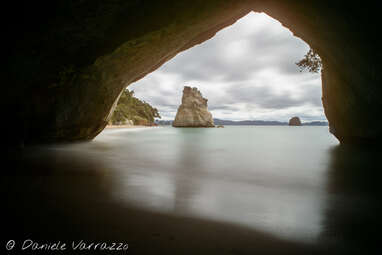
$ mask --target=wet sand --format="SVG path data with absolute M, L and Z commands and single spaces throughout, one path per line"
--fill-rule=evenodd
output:
M 88 172 L 80 173 L 68 170 L 49 173 L 44 170 L 38 174 L 15 176 L 9 176 L 4 179 L 8 183 L 12 183 L 12 188 L 2 182 L 2 187 L 8 187 L 6 191 L 2 190 L 2 194 L 7 198 L 3 208 L 7 208 L 3 216 L 2 238 L 1 249 L 3 250 L 7 241 L 11 239 L 15 240 L 17 245 L 14 251 L 20 251 L 19 246 L 25 239 L 31 239 L 41 244 L 56 241 L 64 242 L 69 244 L 83 240 L 88 243 L 95 242 L 120 242 L 127 243 L 129 247 L 128 254 L 273 254 L 327 254 L 322 247 L 282 240 L 271 235 L 248 228 L 222 222 L 170 215 L 141 209 L 115 203 L 108 198 L 107 179 L 100 173 L 92 173 Z M 79 254 L 127 254 L 124 252 L 91 251 Z M 61 254 L 78 254 L 70 249 Z

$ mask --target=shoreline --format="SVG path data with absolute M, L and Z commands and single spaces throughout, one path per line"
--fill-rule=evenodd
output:
M 113 129 L 128 128 L 149 128 L 153 126 L 134 125 L 108 125 L 104 128 L 107 129 Z

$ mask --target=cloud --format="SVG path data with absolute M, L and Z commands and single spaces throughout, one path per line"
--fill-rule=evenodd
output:
M 319 120 L 324 119 L 321 102 L 321 80 L 319 74 L 301 73 L 295 63 L 302 58 L 309 48 L 303 41 L 295 37 L 277 21 L 264 14 L 256 13 L 251 13 L 233 25 L 217 33 L 215 37 L 199 45 L 179 54 L 156 71 L 148 75 L 141 80 L 131 85 L 130 89 L 135 89 L 136 95 L 159 109 L 164 118 L 173 119 L 181 100 L 183 85 L 197 86 L 209 100 L 209 108 L 216 118 L 245 119 L 256 118 L 284 120 L 293 115 L 299 114 L 310 120 Z

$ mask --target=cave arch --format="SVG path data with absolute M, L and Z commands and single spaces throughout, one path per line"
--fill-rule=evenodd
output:
M 123 88 L 154 70 L 177 54 L 214 36 L 216 32 L 252 11 L 263 12 L 276 19 L 311 46 L 321 56 L 324 68 L 322 75 L 324 110 L 330 125 L 330 131 L 343 143 L 375 143 L 381 140 L 382 121 L 379 117 L 381 88 L 379 49 L 381 42 L 374 30 L 380 25 L 375 1 L 368 1 L 369 5 L 357 6 L 336 1 L 312 1 L 308 3 L 292 0 L 277 0 L 263 1 L 259 0 L 165 1 L 92 1 L 88 0 L 70 2 L 58 0 L 42 9 L 42 5 L 25 2 L 20 15 L 20 22 L 6 28 L 9 33 L 6 74 L 7 82 L 11 84 L 5 95 L 3 117 L 20 126 L 6 129 L 11 143 L 15 143 L 15 136 L 21 142 L 31 143 L 85 140 L 93 139 L 105 126 L 112 108 Z M 10 12 L 20 10 L 19 5 L 11 7 Z
M 133 90 L 135 96 L 155 106 L 161 114 L 163 119 L 174 120 L 180 101 L 183 86 L 196 86 L 208 100 L 209 110 L 215 119 L 242 120 L 274 120 L 287 122 L 292 116 L 298 116 L 305 121 L 320 120 L 325 120 L 321 99 L 322 95 L 321 86 L 321 73 L 303 72 L 296 64 L 309 51 L 309 46 L 302 40 L 292 35 L 291 31 L 282 26 L 278 21 L 263 13 L 252 12 L 237 21 L 232 25 L 221 30 L 211 39 L 180 53 L 153 72 L 128 86 L 128 90 Z

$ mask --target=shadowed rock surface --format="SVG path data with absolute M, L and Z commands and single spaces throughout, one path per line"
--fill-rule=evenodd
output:
M 207 106 L 207 99 L 203 98 L 200 91 L 196 87 L 190 88 L 192 87 L 185 86 L 183 92 L 182 103 L 179 107 L 174 121 L 172 125 L 175 127 L 214 127 L 214 122 L 212 116 L 212 114 L 208 111 Z
M 289 121 L 289 126 L 300 126 L 302 125 L 300 120 L 299 117 L 292 117 Z
M 110 117 L 110 112 L 122 90 L 130 84 L 156 69 L 179 53 L 214 36 L 216 32 L 231 24 L 251 11 L 263 12 L 276 19 L 292 31 L 294 35 L 304 40 L 322 59 L 323 106 L 330 125 L 330 131 L 343 143 L 377 143 L 381 141 L 382 119 L 378 118 L 382 104 L 380 98 L 382 90 L 380 71 L 382 67 L 380 46 L 382 42 L 377 32 L 381 26 L 378 1 L 367 1 L 354 5 L 347 1 L 314 0 L 310 1 L 286 0 L 234 0 L 156 1 L 152 0 L 138 1 L 117 0 L 113 1 L 75 1 L 57 0 L 46 3 L 21 0 L 7 4 L 6 12 L 17 22 L 10 22 L 6 14 L 1 17 L 3 25 L 5 64 L 3 85 L 6 89 L 2 98 L 2 118 L 9 123 L 16 123 L 17 127 L 6 125 L 1 128 L 7 134 L 5 142 L 11 144 L 85 140 L 93 139 L 106 125 Z

